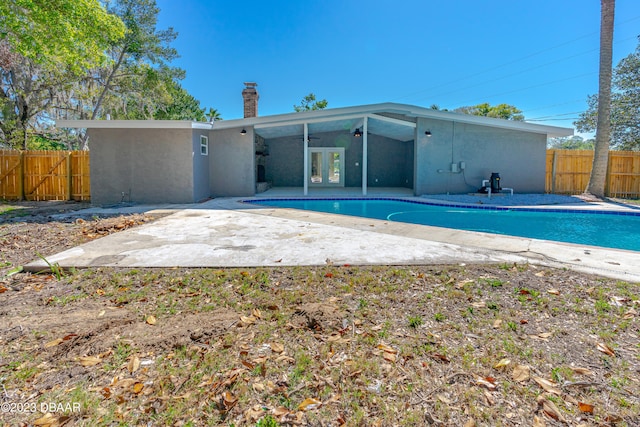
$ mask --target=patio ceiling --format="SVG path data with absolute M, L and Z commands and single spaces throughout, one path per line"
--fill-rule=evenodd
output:
M 273 124 L 257 125 L 254 126 L 256 134 L 266 139 L 271 139 L 283 137 L 298 136 L 303 135 L 305 121 L 308 125 L 308 131 L 310 135 L 340 131 L 347 133 L 352 133 L 358 128 L 362 131 L 365 117 L 369 118 L 367 124 L 369 133 L 401 141 L 409 141 L 414 139 L 415 129 L 415 123 L 410 121 L 401 120 L 373 114 L 365 115 L 353 116 L 337 119 L 314 120 L 308 121 L 303 120 L 294 122 Z

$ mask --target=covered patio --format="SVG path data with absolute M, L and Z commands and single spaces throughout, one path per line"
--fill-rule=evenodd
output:
M 416 125 L 415 121 L 403 120 L 378 114 L 354 115 L 332 117 L 291 119 L 283 122 L 259 124 L 254 125 L 256 152 L 257 183 L 263 180 L 270 183 L 272 189 L 282 189 L 289 194 L 294 187 L 300 195 L 318 194 L 352 194 L 367 195 L 373 189 L 394 187 L 401 190 L 393 193 L 405 192 L 412 194 L 413 184 L 413 147 Z

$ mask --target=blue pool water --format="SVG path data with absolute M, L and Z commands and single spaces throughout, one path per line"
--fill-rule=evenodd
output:
M 580 210 L 538 209 L 493 207 L 477 207 L 450 205 L 441 205 L 392 199 L 260 199 L 247 202 L 276 207 L 292 208 L 425 225 L 516 236 L 589 245 L 640 251 L 640 212 L 597 212 Z

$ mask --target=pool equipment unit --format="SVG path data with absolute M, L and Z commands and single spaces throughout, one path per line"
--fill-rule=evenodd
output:
M 494 193 L 499 193 L 501 189 L 500 184 L 500 177 L 499 173 L 492 173 L 490 178 L 491 192 Z
M 482 180 L 482 187 L 478 191 L 478 193 L 483 193 L 488 195 L 488 198 L 491 198 L 492 193 L 496 194 L 501 192 L 501 190 L 505 190 L 509 191 L 512 196 L 513 194 L 513 188 L 506 188 L 508 187 L 502 188 L 500 185 L 500 174 L 495 172 L 491 174 L 490 179 L 486 179 Z

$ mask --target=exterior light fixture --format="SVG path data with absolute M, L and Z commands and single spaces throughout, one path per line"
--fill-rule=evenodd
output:
M 247 134 L 247 131 L 244 129 L 242 129 L 240 133 L 243 137 L 244 136 Z
M 362 133 L 359 128 L 357 128 L 354 133 L 353 136 L 357 137 L 361 137 L 362 135 Z
M 425 134 L 427 137 L 431 137 L 432 135 L 431 131 L 430 130 L 426 130 L 428 131 L 425 131 Z

